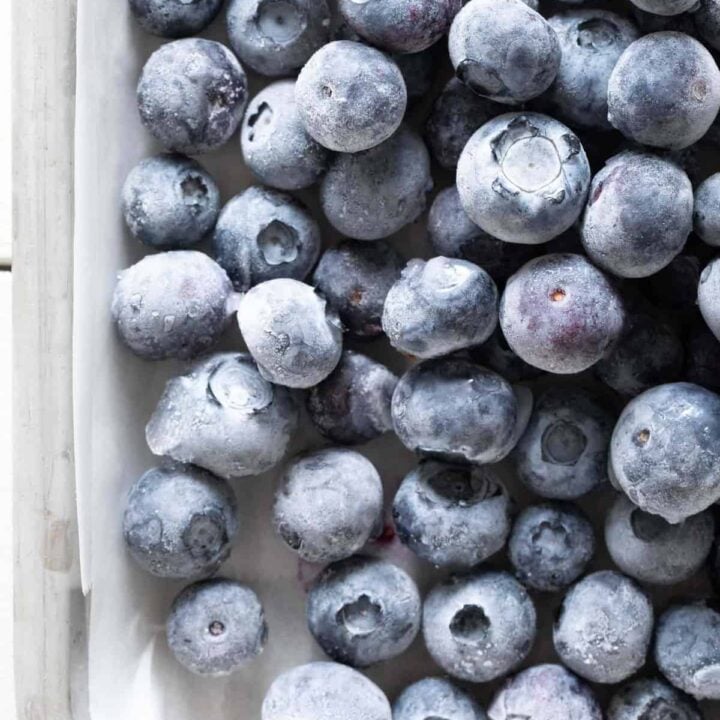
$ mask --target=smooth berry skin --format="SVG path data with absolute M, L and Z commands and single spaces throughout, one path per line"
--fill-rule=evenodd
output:
M 702 316 L 711 332 L 720 340 L 720 259 L 715 259 L 708 264 L 702 271 L 698 287 L 697 301 Z
M 681 720 L 703 720 L 700 710 L 694 700 L 670 685 L 657 678 L 642 678 L 628 683 L 619 689 L 612 697 L 607 710 L 607 720 L 650 720 L 666 718 Z
M 418 681 L 405 688 L 393 704 L 393 720 L 425 720 L 432 717 L 452 718 L 454 720 L 487 720 L 487 716 L 483 710 L 468 694 L 446 679 L 438 677 L 429 677 Z
M 166 38 L 181 38 L 197 34 L 210 24 L 219 12 L 222 5 L 223 0 L 164 0 L 129 0 L 130 9 L 143 30 L 154 35 Z

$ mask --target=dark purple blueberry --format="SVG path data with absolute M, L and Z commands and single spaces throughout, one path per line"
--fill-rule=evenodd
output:
M 607 720 L 703 720 L 703 716 L 695 701 L 662 680 L 654 678 L 643 678 L 629 682 L 618 690 L 611 699 L 607 712 Z
M 129 0 L 130 9 L 140 25 L 146 31 L 152 34 L 167 38 L 181 38 L 197 34 L 213 21 L 222 6 L 223 0 Z

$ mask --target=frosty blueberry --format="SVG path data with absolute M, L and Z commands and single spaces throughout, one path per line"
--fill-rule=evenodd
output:
M 218 13 L 222 5 L 223 0 L 129 0 L 130 9 L 140 25 L 146 31 L 152 34 L 168 38 L 180 38 L 195 35 L 209 25 Z
M 613 696 L 607 709 L 607 720 L 662 720 L 666 718 L 670 720 L 704 720 L 696 703 L 690 698 L 668 684 L 659 679 L 653 678 L 643 678 L 628 683 L 622 687 Z
M 590 168 L 579 138 L 564 125 L 548 116 L 535 113 L 507 113 L 490 120 L 471 137 L 460 155 L 457 171 L 457 185 L 461 202 L 470 219 L 492 236 L 511 243 L 536 244 L 547 242 L 570 228 L 582 212 L 590 182 Z
M 399 538 L 419 557 L 439 567 L 470 568 L 484 561 L 503 547 L 510 529 L 511 501 L 503 485 L 490 468 L 467 465 L 456 465 L 426 460 L 404 478 L 396 494 L 393 505 L 393 519 Z
M 480 364 L 493 370 L 511 383 L 532 379 L 542 374 L 540 370 L 526 363 L 510 349 L 499 327 L 483 345 L 470 349 L 470 357 Z
M 146 429 L 147 444 L 153 453 L 203 467 L 222 477 L 229 478 L 261 474 L 270 469 L 282 459 L 298 424 L 298 406 L 286 388 L 271 384 L 262 378 L 249 354 L 223 353 L 212 355 L 193 366 L 186 374 L 169 380 Z
M 720 50 L 720 7 L 717 0 L 700 0 L 699 6 L 691 10 L 695 22 L 694 24 L 698 35 L 709 45 L 715 50 Z M 685 0 L 687 3 L 691 0 Z
M 400 568 L 381 559 L 357 556 L 335 563 L 327 567 L 314 582 L 307 597 L 307 619 L 310 632 L 328 656 L 337 661 L 356 667 L 366 667 L 401 655 L 412 643 L 420 627 L 421 601 L 417 587 L 411 577 Z
M 261 603 L 255 592 L 245 585 L 226 579 L 215 579 L 193 584 L 182 591 L 174 601 L 166 628 L 168 643 L 177 660 L 190 671 L 200 675 L 213 676 L 228 675 L 249 663 L 262 652 L 267 636 L 267 628 Z
M 193 38 L 166 43 L 153 53 L 144 66 L 137 89 L 138 104 L 141 120 L 152 135 L 167 150 L 189 154 L 203 153 L 218 148 L 230 139 L 240 123 L 247 101 L 247 82 L 244 70 L 231 51 L 220 43 L 203 39 Z
M 273 279 L 255 286 L 243 297 L 237 313 L 239 325 L 245 342 L 263 377 L 271 382 L 296 388 L 312 387 L 327 377 L 339 362 L 342 350 L 342 337 L 339 320 L 310 286 L 293 279 Z
M 365 545 L 376 528 L 382 511 L 383 491 L 381 480 L 373 464 L 357 452 L 344 449 L 326 449 L 300 457 L 289 464 L 285 471 L 276 495 L 273 513 L 275 529 L 288 546 L 309 562 L 331 562 L 350 557 Z
M 694 212 L 693 216 L 695 232 L 709 245 L 716 247 L 720 246 L 720 173 L 716 173 L 708 178 L 696 189 L 694 199 Z
M 642 10 L 656 15 L 665 16 L 675 16 L 690 10 L 697 5 L 697 0 L 632 0 L 633 4 Z
M 720 339 L 720 259 L 715 259 L 703 269 L 698 287 L 698 293 L 697 297 L 698 303 L 703 319 L 716 338 Z
M 406 687 L 393 704 L 393 720 L 426 720 L 430 718 L 451 718 L 455 720 L 487 720 L 486 714 L 474 700 L 465 692 L 444 678 L 434 677 L 429 677 L 416 682 Z
M 244 291 L 259 283 L 276 278 L 291 278 L 302 280 L 307 276 L 317 260 L 321 245 L 320 229 L 304 205 L 290 195 L 258 186 L 253 186 L 231 199 L 222 210 L 213 235 L 213 252 L 218 263 L 225 269 L 237 290 Z

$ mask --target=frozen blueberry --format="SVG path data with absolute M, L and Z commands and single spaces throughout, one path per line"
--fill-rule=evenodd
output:
M 224 270 L 206 255 L 197 251 L 183 250 L 149 255 L 134 265 L 119 273 L 113 296 L 111 310 L 120 338 L 138 356 L 150 360 L 171 358 L 189 359 L 209 349 L 217 340 L 225 328 L 231 313 L 233 296 L 232 286 Z
M 326 0 L 230 0 L 226 17 L 228 34 L 231 45 L 241 60 L 258 73 L 268 76 L 280 76 L 296 72 L 310 58 L 312 54 L 330 39 L 330 12 Z
M 491 468 L 466 465 L 454 465 L 426 459 L 402 481 L 393 502 L 393 520 L 400 540 L 421 558 L 439 567 L 468 569 L 484 561 L 503 547 L 510 529 L 511 501 L 506 490 Z
M 614 421 L 612 416 L 587 390 L 559 386 L 549 388 L 538 398 L 526 430 L 511 456 L 519 479 L 537 495 L 555 499 L 572 499 L 582 496 L 608 479 L 606 470 L 609 447 Z
M 673 16 L 678 15 L 690 10 L 697 5 L 697 0 L 631 0 L 633 4 L 642 10 L 656 15 L 665 16 Z
M 617 683 L 632 675 L 644 664 L 653 629 L 653 609 L 649 599 L 633 580 L 615 571 L 600 571 L 587 576 L 572 587 L 565 597 L 552 633 L 555 649 L 565 665 L 582 677 L 597 683 Z
M 429 260 L 413 259 L 407 264 L 400 277 L 390 289 L 386 298 L 382 319 L 383 329 L 393 347 L 403 353 L 422 358 L 440 357 L 461 349 L 480 344 L 488 338 L 497 325 L 498 292 L 494 282 L 487 272 L 473 263 L 456 258 L 436 257 Z
M 648 153 L 636 152 L 624 152 L 610 159 L 605 166 L 593 179 L 581 228 L 583 246 L 591 260 L 600 267 L 621 277 L 636 278 L 652 275 L 670 263 L 683 247 L 692 229 L 693 205 L 692 185 L 685 172 L 673 162 Z
M 437 56 L 434 48 L 430 48 L 421 52 L 406 54 L 394 54 L 392 58 L 400 70 L 406 86 L 408 104 L 421 100 L 428 94 L 432 86 L 437 68 Z
M 700 0 L 698 8 L 693 11 L 693 15 L 697 32 L 702 39 L 715 50 L 720 50 L 720 5 L 717 0 Z
M 496 694 L 488 711 L 489 720 L 602 720 L 601 708 L 591 689 L 574 675 L 562 666 L 554 664 L 543 664 L 531 667 L 510 678 Z
M 655 643 L 655 660 L 662 674 L 677 688 L 698 699 L 720 700 L 720 613 L 704 603 L 673 606 L 659 618 Z
M 195 35 L 209 25 L 218 13 L 222 5 L 223 0 L 129 0 L 130 9 L 140 25 L 146 31 L 152 34 L 167 38 L 180 38 Z
M 421 600 L 417 587 L 411 577 L 399 567 L 380 559 L 358 556 L 334 563 L 326 568 L 313 583 L 307 598 L 307 619 L 310 632 L 326 654 L 334 660 L 360 668 L 397 657 L 408 649 L 418 632 L 421 618 Z
M 276 531 L 288 546 L 309 562 L 332 562 L 351 556 L 363 547 L 376 529 L 383 505 L 383 490 L 380 477 L 371 462 L 355 451 L 337 448 L 317 451 L 295 460 L 286 468 L 276 495 L 273 513 Z
M 525 361 L 545 371 L 560 374 L 577 373 L 589 368 L 610 352 L 621 334 L 625 314 L 620 296 L 604 274 L 581 255 L 567 253 L 547 255 L 530 261 L 509 279 L 501 299 L 499 315 L 501 329 L 511 349 Z
M 362 240 L 375 240 L 387 237 L 417 219 L 426 207 L 427 197 L 433 186 L 429 154 L 421 138 L 404 124 L 392 137 L 376 147 L 361 153 L 337 155 L 320 185 L 320 201 L 328 221 L 340 232 L 349 237 Z
M 324 251 L 314 273 L 312 281 L 320 293 L 338 314 L 344 326 L 350 334 L 364 338 L 371 338 L 382 334 L 381 320 L 385 299 L 390 288 L 399 277 L 405 261 L 388 243 L 381 241 L 370 243 L 354 240 L 344 240 L 335 247 Z
M 146 428 L 147 443 L 153 453 L 203 467 L 224 478 L 241 477 L 263 473 L 281 461 L 298 424 L 298 406 L 287 388 L 272 384 L 263 379 L 249 354 L 223 353 L 213 355 L 199 362 L 184 375 L 170 379 Z
M 639 29 L 643 35 L 663 31 L 675 31 L 684 33 L 694 37 L 697 36 L 697 30 L 694 18 L 694 12 L 688 12 L 670 16 L 664 15 L 659 15 L 642 10 L 635 5 L 632 9 L 632 15 Z
M 288 670 L 275 679 L 265 697 L 262 707 L 262 720 L 376 720 L 392 720 L 390 704 L 380 688 L 359 672 L 341 664 L 329 662 L 313 662 Z
M 133 486 L 129 494 L 123 520 L 123 531 L 126 545 L 133 559 L 145 570 L 159 577 L 172 578 L 194 578 L 212 575 L 229 556 L 232 542 L 238 530 L 237 508 L 234 493 L 226 482 L 199 468 L 174 464 L 169 464 L 146 471 Z
M 479 570 L 470 574 L 454 576 L 432 589 L 426 598 L 423 610 L 423 632 L 428 651 L 437 664 L 453 677 L 472 682 L 486 682 L 508 673 L 523 661 L 532 648 L 536 633 L 536 613 L 534 605 L 523 586 L 507 572 Z
M 610 464 L 615 484 L 626 493 L 632 502 L 646 512 L 655 514 L 674 524 L 700 512 L 720 499 L 720 396 L 697 385 L 681 382 L 658 386 L 639 395 L 626 406 L 616 424 L 611 441 Z
M 720 106 L 720 73 L 711 54 L 697 41 L 683 33 L 673 32 L 661 32 L 647 35 L 632 43 L 623 53 L 614 68 L 608 84 L 608 118 L 611 124 L 629 138 L 645 145 L 674 149 L 684 148 L 699 140 L 707 131 L 718 113 Z M 676 58 L 679 62 L 668 62 L 668 58 Z
M 498 327 L 491 336 L 483 345 L 470 349 L 470 357 L 479 363 L 493 370 L 507 380 L 513 383 L 533 379 L 542 374 L 540 370 L 528 364 L 516 355 L 509 347 L 500 329 Z
M 547 116 L 535 113 L 508 113 L 497 117 L 483 125 L 468 141 L 459 159 L 457 171 L 457 185 L 461 202 L 470 219 L 492 236 L 511 243 L 536 244 L 547 242 L 570 228 L 582 212 L 590 182 L 590 166 L 578 137 L 563 124 Z
M 456 16 L 449 33 L 449 51 L 452 64 L 459 79 L 479 95 L 504 104 L 521 104 L 545 91 L 555 78 L 561 61 L 561 52 L 556 34 L 544 18 L 520 0 L 471 0 Z
M 612 12 L 598 9 L 583 10 L 560 13 L 550 18 L 548 22 L 557 35 L 561 51 L 561 63 L 556 77 L 545 97 L 551 109 L 569 122 L 590 128 L 611 129 L 607 117 L 607 86 L 612 69 L 625 48 L 638 38 L 638 31 L 632 22 Z
M 511 451 L 525 427 L 532 403 L 529 390 L 524 388 L 516 390 L 499 375 L 465 359 L 458 357 L 425 361 L 414 366 L 402 376 L 394 392 L 392 402 L 392 415 L 395 432 L 406 447 L 421 454 L 446 460 L 486 464 L 498 462 Z
M 220 195 L 217 185 L 207 171 L 196 161 L 181 155 L 160 154 L 143 160 L 133 168 L 126 178 L 122 192 L 122 210 L 125 221 L 133 236 L 148 246 L 161 249 L 184 248 L 200 242 L 214 226 L 220 209 Z
M 295 101 L 295 82 L 291 80 L 282 80 L 269 85 L 259 92 L 250 102 L 244 117 L 241 130 L 241 144 L 244 162 L 248 167 L 263 183 L 284 190 L 301 189 L 315 184 L 326 171 L 330 153 L 308 134 L 300 118 Z
M 185 668 L 197 674 L 209 676 L 222 676 L 230 674 L 252 661 L 262 652 L 267 638 L 267 628 L 261 603 L 255 592 L 246 586 L 228 579 L 215 579 L 193 584 L 182 591 L 174 601 L 166 628 L 168 644 L 176 658 Z
M 615 693 L 611 699 L 607 712 L 607 720 L 704 720 L 699 709 L 693 700 L 668 684 L 658 679 L 643 678 L 628 683 Z
M 581 575 L 594 555 L 595 539 L 592 525 L 584 514 L 572 504 L 556 502 L 526 507 L 515 520 L 508 544 L 509 557 L 518 579 L 528 587 L 538 591 L 556 592 L 567 587 Z
M 138 103 L 141 120 L 152 135 L 167 150 L 189 154 L 203 153 L 218 148 L 230 139 L 241 121 L 248 97 L 246 74 L 231 51 L 220 43 L 203 39 L 191 38 L 166 43 L 153 53 L 143 68 L 137 90 Z
M 698 323 L 691 331 L 685 345 L 686 353 L 685 379 L 689 382 L 697 384 L 715 392 L 720 392 L 720 344 L 717 339 L 707 328 L 704 323 Z
M 329 43 L 316 52 L 303 68 L 296 83 L 296 99 L 298 111 L 310 135 L 326 148 L 345 153 L 352 153 L 368 149 L 380 144 L 391 136 L 401 123 L 407 105 L 407 91 L 403 77 L 397 65 L 380 51 L 356 42 L 342 40 Z
M 339 362 L 342 350 L 342 335 L 338 318 L 310 286 L 293 279 L 274 279 L 256 285 L 243 297 L 238 310 L 238 322 L 244 340 L 263 377 L 271 382 L 295 388 L 306 388 L 316 385 L 330 374 Z
M 709 328 L 716 338 L 720 339 L 720 258 L 717 258 L 708 264 L 701 273 L 697 298 L 699 307 L 703 318 Z
M 245 291 L 261 282 L 277 278 L 292 278 L 301 281 L 308 275 L 318 258 L 322 241 L 319 227 L 304 205 L 289 194 L 258 186 L 252 186 L 230 200 L 222 210 L 213 235 L 213 252 L 218 263 L 225 269 L 237 290 Z
M 391 401 L 398 379 L 388 368 L 362 354 L 345 350 L 338 365 L 330 376 L 310 390 L 307 402 L 307 409 L 313 422 L 322 435 L 339 444 L 360 444 L 371 440 L 392 429 Z
M 647 513 L 634 506 L 626 496 L 619 494 L 605 519 L 605 539 L 608 550 L 615 564 L 625 573 L 643 582 L 661 585 L 672 585 L 688 579 L 698 571 L 709 554 L 714 535 L 714 520 L 711 512 L 707 510 L 688 518 L 680 524 L 672 525 L 659 516 Z
M 393 704 L 393 720 L 427 720 L 431 718 L 450 718 L 454 720 L 487 720 L 486 714 L 474 700 L 465 692 L 444 678 L 434 677 L 428 677 L 414 683 L 405 688 Z
M 695 232 L 709 245 L 720 248 L 720 173 L 716 173 L 705 180 L 695 191 L 693 220 Z

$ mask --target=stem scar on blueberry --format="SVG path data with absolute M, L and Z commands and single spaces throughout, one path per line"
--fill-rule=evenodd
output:
M 551 301 L 557 303 L 555 302 L 560 302 L 565 299 L 567 294 L 566 291 L 561 288 L 555 288 L 550 292 L 549 296 Z
M 649 441 L 650 437 L 650 430 L 646 428 L 641 430 L 636 434 L 635 439 L 636 444 L 640 446 L 644 446 Z
M 210 623 L 208 627 L 209 634 L 215 637 L 219 636 L 224 633 L 225 629 L 225 625 L 221 622 L 216 620 Z

